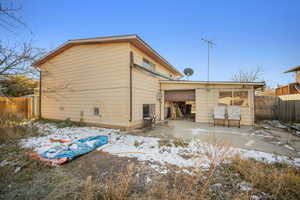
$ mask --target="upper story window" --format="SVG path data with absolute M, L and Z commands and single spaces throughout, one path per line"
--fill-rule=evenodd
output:
M 152 71 L 155 71 L 155 65 L 151 62 L 148 60 L 144 58 L 143 59 L 143 67 L 144 67 Z

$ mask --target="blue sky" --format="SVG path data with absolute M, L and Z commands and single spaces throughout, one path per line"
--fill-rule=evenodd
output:
M 124 34 L 137 34 L 141 37 L 173 65 L 181 71 L 186 67 L 192 67 L 195 72 L 190 80 L 206 80 L 207 74 L 207 46 L 200 39 L 205 38 L 212 40 L 216 43 L 212 50 L 211 80 L 230 80 L 233 74 L 240 69 L 248 70 L 259 67 L 264 68 L 264 78 L 268 84 L 274 87 L 278 84 L 284 84 L 295 81 L 293 74 L 282 74 L 283 71 L 300 64 L 300 1 L 296 0 L 270 0 L 233 1 L 229 0 L 219 1 L 167 1 L 144 0 L 115 1 L 87 0 L 83 1 L 51 0 L 27 0 L 20 1 L 23 5 L 22 15 L 24 20 L 33 32 L 33 35 L 24 29 L 16 37 L 20 40 L 33 40 L 37 46 L 50 50 L 56 47 L 68 39 L 72 39 Z M 8 40 L 12 40 L 12 36 L 0 29 L 0 36 Z

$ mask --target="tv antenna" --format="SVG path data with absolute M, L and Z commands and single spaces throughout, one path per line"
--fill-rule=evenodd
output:
M 215 43 L 211 40 L 203 39 L 203 38 L 201 39 L 202 41 L 207 43 L 208 51 L 208 59 L 207 64 L 208 62 L 207 71 L 207 82 L 209 82 L 210 65 L 210 50 L 213 45 L 215 45 Z

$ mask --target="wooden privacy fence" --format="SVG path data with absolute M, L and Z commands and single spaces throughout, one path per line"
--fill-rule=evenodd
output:
M 284 98 L 286 99 L 276 96 L 256 96 L 255 99 L 255 116 L 257 120 L 273 119 L 277 120 L 286 121 L 296 122 L 300 122 L 300 98 L 298 99 L 292 99 Z
M 6 112 L 13 113 L 14 113 L 22 117 L 28 118 L 28 119 L 38 115 L 38 111 L 37 109 L 38 105 L 37 98 L 35 97 L 17 97 L 13 98 L 9 97 L 0 97 L 0 113 Z

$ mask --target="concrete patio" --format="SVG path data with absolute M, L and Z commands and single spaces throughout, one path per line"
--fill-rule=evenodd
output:
M 235 147 L 256 150 L 271 153 L 289 156 L 290 157 L 300 157 L 300 137 L 295 136 L 288 132 L 282 129 L 272 127 L 264 124 L 256 125 L 255 127 L 249 126 L 241 126 L 241 128 L 235 127 L 228 127 L 220 125 L 214 127 L 212 124 L 208 124 L 193 122 L 185 120 L 169 120 L 167 124 L 159 126 L 151 130 L 142 132 L 142 133 L 138 135 L 151 136 L 166 138 L 192 138 L 197 137 L 206 142 L 211 136 L 215 136 L 217 140 L 222 140 L 228 138 Z

